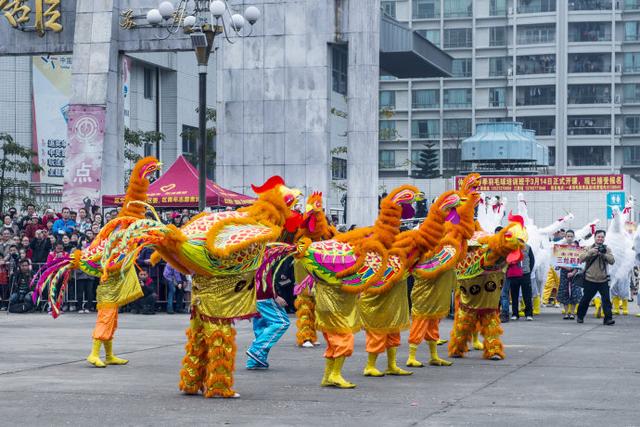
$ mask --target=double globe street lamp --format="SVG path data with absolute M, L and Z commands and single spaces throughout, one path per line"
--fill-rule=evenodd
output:
M 234 12 L 226 0 L 180 0 L 176 6 L 170 1 L 162 1 L 157 8 L 149 10 L 145 15 L 134 15 L 132 10 L 123 11 L 121 26 L 127 29 L 146 27 L 164 28 L 167 33 L 157 37 L 161 39 L 166 39 L 182 30 L 185 34 L 189 34 L 198 64 L 199 84 L 199 135 L 197 149 L 199 180 L 199 210 L 204 211 L 206 207 L 206 96 L 207 66 L 216 36 L 223 35 L 229 43 L 234 43 L 231 37 L 247 37 L 252 34 L 254 25 L 259 19 L 261 14 L 259 9 L 253 5 L 245 8 L 244 15 Z

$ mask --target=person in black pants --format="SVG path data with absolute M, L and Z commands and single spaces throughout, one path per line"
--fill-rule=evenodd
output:
M 525 316 L 527 321 L 533 320 L 532 296 L 531 279 L 531 273 L 535 264 L 535 258 L 529 245 L 525 245 L 523 251 L 523 258 L 519 263 L 510 265 L 507 271 L 508 281 L 510 285 L 512 304 L 512 320 L 518 320 L 519 316 L 519 303 L 520 291 L 522 288 L 522 294 L 525 306 Z
M 585 263 L 583 287 L 584 291 L 583 296 L 579 304 L 576 317 L 577 323 L 583 323 L 590 302 L 596 293 L 600 293 L 604 314 L 603 324 L 612 326 L 615 322 L 612 317 L 612 307 L 610 299 L 609 284 L 608 265 L 613 265 L 615 261 L 611 249 L 604 244 L 606 234 L 604 230 L 598 230 L 595 234 L 595 243 L 584 253 L 580 257 L 580 261 Z

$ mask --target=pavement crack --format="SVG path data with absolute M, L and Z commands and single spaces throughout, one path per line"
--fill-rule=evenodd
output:
M 411 423 L 412 426 L 419 425 L 435 415 L 443 414 L 449 411 L 453 407 L 457 405 L 463 400 L 488 388 L 510 375 L 524 368 L 529 366 L 538 360 L 544 357 L 550 353 L 567 345 L 600 327 L 600 325 L 596 325 L 574 336 L 570 339 L 549 349 L 543 353 L 523 364 L 519 365 L 512 369 L 497 377 L 493 380 L 477 388 L 450 402 L 447 402 L 444 406 L 437 410 L 431 412 L 425 416 L 422 420 Z

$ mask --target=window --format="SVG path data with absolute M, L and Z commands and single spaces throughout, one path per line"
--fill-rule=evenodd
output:
M 554 147 L 548 147 L 549 161 L 549 166 L 555 166 L 556 162 L 556 148 Z
M 438 30 L 416 30 L 416 32 L 436 46 L 440 46 L 440 31 Z
M 413 19 L 422 19 L 435 18 L 439 17 L 440 13 L 439 7 L 440 5 L 440 0 L 413 0 Z
M 611 24 L 604 22 L 579 22 L 577 23 L 569 23 L 569 42 L 590 42 L 611 41 Z
M 624 134 L 640 134 L 640 116 L 626 116 L 624 119 Z
M 640 29 L 639 22 L 637 21 L 633 21 L 631 22 L 626 22 L 625 25 L 625 33 L 624 40 L 627 41 L 636 41 L 640 40 Z
M 396 120 L 379 120 L 379 139 L 384 141 L 387 140 L 393 140 L 397 139 Z
M 444 29 L 444 48 L 459 48 L 472 47 L 472 29 L 468 28 L 459 28 L 455 29 Z
M 624 165 L 631 165 L 635 166 L 640 165 L 640 146 L 624 146 L 623 149 L 623 161 Z
M 396 167 L 395 162 L 395 151 L 391 150 L 379 150 L 379 165 L 380 169 L 392 169 Z
M 555 105 L 555 85 L 549 85 L 547 86 L 540 86 L 518 87 L 516 95 L 516 104 L 519 106 L 548 105 Z
M 546 24 L 544 25 L 523 25 L 518 27 L 517 40 L 519 45 L 527 45 L 549 43 L 555 43 L 555 24 Z
M 412 108 L 416 109 L 439 108 L 440 103 L 439 96 L 439 89 L 426 89 L 422 90 L 412 90 Z
M 453 77 L 471 77 L 472 71 L 472 62 L 471 58 L 464 58 L 462 59 L 454 59 L 452 62 L 452 71 Z
M 556 0 L 518 0 L 518 13 L 537 13 L 552 12 L 556 10 Z
M 506 88 L 489 88 L 489 107 L 505 107 Z
M 145 99 L 153 99 L 153 83 L 154 77 L 153 79 L 154 70 L 150 68 L 144 68 L 143 73 L 143 93 Z
M 439 123 L 439 119 L 434 119 L 430 120 L 412 120 L 412 138 L 419 139 L 435 139 L 440 137 Z
M 199 134 L 198 128 L 193 126 L 186 125 L 182 125 L 182 131 L 180 135 L 182 139 L 182 154 L 194 165 L 198 165 L 198 156 L 197 149 Z M 208 179 L 215 179 L 216 156 L 215 147 L 215 136 L 208 139 L 206 148 L 207 152 L 206 169 L 206 174 Z M 146 152 L 147 147 L 152 148 L 150 144 L 146 144 L 145 151 L 145 155 L 152 154 Z
M 586 84 L 582 85 L 568 85 L 568 104 L 592 104 L 611 103 L 611 94 L 610 85 L 606 84 Z
M 549 136 L 555 134 L 555 124 L 556 120 L 555 116 L 533 116 L 531 117 L 518 117 L 516 121 L 522 122 L 525 129 L 530 129 L 535 131 L 537 136 Z
M 471 119 L 444 119 L 443 124 L 443 138 L 459 139 L 463 139 L 471 136 Z
M 396 104 L 395 91 L 380 91 L 379 94 L 379 107 L 382 108 L 386 108 L 395 109 Z
M 517 62 L 516 71 L 518 75 L 539 74 L 544 74 L 555 73 L 556 64 L 555 55 L 527 55 L 523 56 L 517 56 Z
M 490 3 L 490 16 L 502 16 L 506 15 L 507 11 L 507 0 L 491 0 Z
M 567 148 L 568 166 L 606 166 L 610 165 L 611 157 L 610 147 L 600 146 L 569 146 Z
M 381 1 L 381 8 L 383 13 L 393 18 L 397 17 L 396 16 L 396 2 L 394 1 Z
M 580 53 L 578 54 L 569 54 L 568 71 L 570 73 L 586 73 L 611 72 L 611 55 L 608 53 Z
M 636 10 L 640 9 L 640 0 L 624 0 L 624 9 L 627 10 Z
M 198 128 L 193 126 L 183 125 L 181 134 L 182 138 L 182 153 L 187 155 L 196 156 L 197 146 L 198 132 Z
M 428 150 L 424 149 L 420 150 L 415 149 L 411 151 L 411 162 L 414 168 L 421 163 L 421 156 L 423 153 L 427 154 L 430 150 L 434 156 L 439 165 L 438 157 L 439 159 L 439 150 L 437 145 L 437 141 L 427 142 L 427 143 L 423 144 L 425 147 L 431 145 L 431 148 Z
M 336 180 L 343 179 L 347 179 L 347 160 L 342 158 L 332 157 L 332 179 Z
M 448 169 L 459 170 L 461 163 L 461 149 L 453 148 L 455 149 L 443 149 L 443 168 Z
M 490 39 L 489 46 L 506 46 L 506 31 L 505 27 L 490 27 Z
M 444 103 L 444 108 L 470 108 L 472 103 L 472 93 L 471 89 L 445 89 L 443 93 Z
M 493 57 L 489 59 L 489 77 L 502 77 L 508 75 L 508 71 L 511 66 L 511 57 Z
M 471 0 L 446 0 L 444 3 L 444 17 L 467 17 L 472 16 L 472 7 Z
M 625 103 L 640 103 L 640 84 L 623 84 L 623 97 Z
M 348 58 L 348 53 L 345 48 L 337 46 L 333 46 L 332 51 L 332 90 L 345 96 L 347 93 L 347 80 Z
M 640 52 L 635 52 L 631 53 L 624 53 L 624 72 L 631 73 L 640 72 Z
M 609 115 L 602 115 L 600 116 L 568 116 L 568 135 L 611 135 L 611 121 Z
M 577 10 L 575 11 L 584 10 L 612 10 L 612 4 L 611 0 L 570 0 L 569 3 L 569 10 Z

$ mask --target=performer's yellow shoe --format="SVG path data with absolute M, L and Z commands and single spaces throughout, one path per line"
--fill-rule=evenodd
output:
M 340 388 L 348 389 L 355 388 L 356 385 L 345 380 L 342 376 L 341 371 L 345 361 L 345 356 L 341 356 L 334 359 L 333 366 L 330 374 L 327 380 L 330 385 Z
M 401 369 L 397 365 L 396 359 L 397 351 L 397 347 L 392 347 L 387 349 L 387 357 L 388 367 L 384 374 L 391 375 L 397 375 L 402 376 L 411 375 L 414 373 L 409 371 Z
M 384 376 L 384 374 L 376 368 L 376 363 L 378 355 L 375 353 L 368 353 L 368 360 L 363 372 L 363 376 L 380 377 Z
M 92 350 L 90 354 L 86 360 L 90 363 L 96 367 L 102 368 L 106 367 L 105 363 L 101 360 L 99 355 L 101 344 L 102 346 L 102 341 L 95 339 L 93 341 Z
M 616 296 L 615 295 L 612 299 L 612 314 L 617 315 L 621 314 L 620 313 L 619 307 L 620 303 L 620 298 Z
M 628 300 L 625 298 L 621 298 L 622 306 L 622 313 L 623 315 L 627 315 L 629 314 L 628 307 Z
M 540 313 L 540 306 L 541 308 L 540 300 L 540 296 L 535 296 L 533 299 L 533 314 L 535 315 L 539 315 Z
M 449 341 L 445 339 L 438 339 L 437 341 L 437 345 L 439 346 L 447 343 Z
M 424 367 L 424 364 L 418 360 L 417 360 L 416 356 L 418 347 L 418 345 L 414 344 L 409 344 L 409 353 L 408 358 L 406 362 L 406 366 L 409 367 Z
M 595 315 L 596 318 L 602 318 L 602 306 L 600 298 L 596 298 L 595 300 L 594 298 Z
M 325 365 L 325 369 L 323 377 L 321 382 L 321 386 L 325 387 L 333 385 L 328 380 L 333 368 L 334 363 L 334 359 L 330 358 L 326 358 Z
M 636 317 L 640 317 L 640 313 L 636 313 L 635 315 Z
M 106 355 L 105 360 L 106 365 L 124 365 L 128 363 L 128 360 L 116 357 L 113 353 L 113 344 L 112 340 L 104 342 L 105 351 Z
M 451 366 L 452 362 L 445 360 L 440 358 L 437 352 L 437 343 L 434 341 L 428 341 L 429 348 L 430 350 L 430 354 L 431 358 L 429 362 L 429 365 L 434 366 Z
M 474 349 L 479 351 L 484 349 L 484 347 L 483 345 L 479 340 L 477 331 L 472 334 L 472 345 Z

